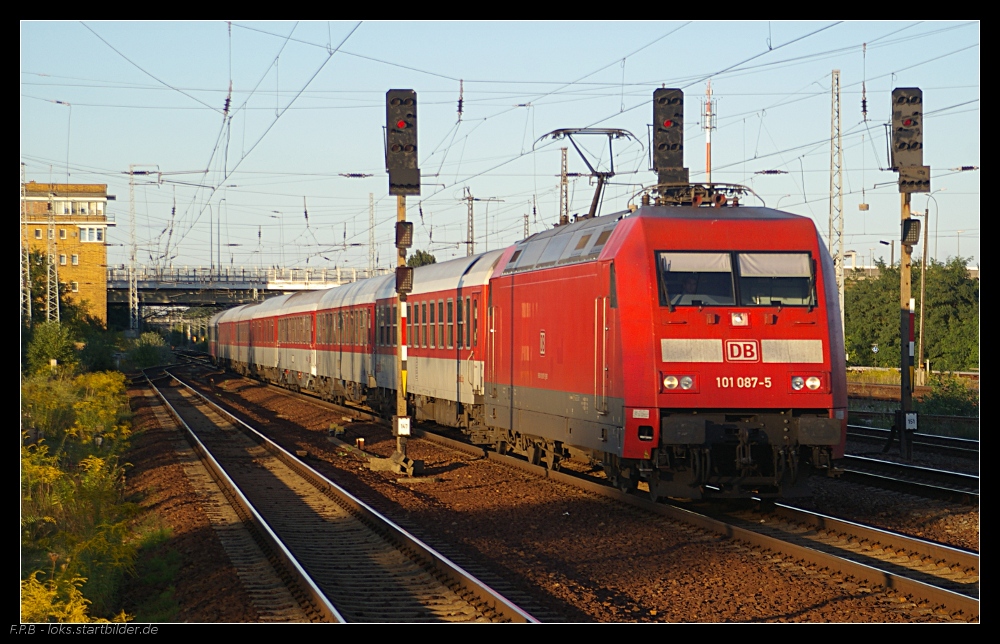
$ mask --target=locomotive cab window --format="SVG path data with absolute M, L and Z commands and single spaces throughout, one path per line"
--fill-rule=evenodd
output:
M 714 306 L 738 304 L 742 306 L 816 306 L 814 267 L 809 253 L 705 252 L 686 252 L 662 251 L 657 253 L 659 300 L 661 306 Z
M 731 257 L 729 253 L 715 252 L 684 252 L 662 251 L 657 253 L 659 292 L 660 306 L 679 306 L 730 305 L 735 304 Z
M 815 305 L 814 283 L 811 257 L 806 253 L 738 253 L 739 278 L 738 283 L 741 304 L 745 306 L 759 305 L 774 306 L 810 306 Z

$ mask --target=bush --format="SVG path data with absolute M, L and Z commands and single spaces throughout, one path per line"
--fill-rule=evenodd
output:
M 90 612 L 119 621 L 129 619 L 123 612 L 116 614 L 123 577 L 134 570 L 138 542 L 130 526 L 136 507 L 124 501 L 124 467 L 117 458 L 130 432 L 125 377 L 119 372 L 90 373 L 71 378 L 42 372 L 22 380 L 22 398 L 21 495 L 21 568 L 27 576 L 22 581 L 22 619 L 30 621 L 91 621 Z
M 56 360 L 57 364 L 56 370 L 63 373 L 71 373 L 75 370 L 77 362 L 74 339 L 68 326 L 55 322 L 47 322 L 36 325 L 32 330 L 27 350 L 27 364 L 29 373 L 51 370 L 51 360 Z
M 916 405 L 919 412 L 932 415 L 945 415 L 978 417 L 980 403 L 978 391 L 968 387 L 966 382 L 962 379 L 947 374 L 938 376 L 933 376 L 930 381 L 931 393 Z
M 122 367 L 129 370 L 143 369 L 154 366 L 167 364 L 172 361 L 172 353 L 162 337 L 156 333 L 146 332 L 130 343 Z

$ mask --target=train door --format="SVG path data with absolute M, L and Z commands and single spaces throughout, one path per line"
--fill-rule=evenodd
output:
M 484 391 L 484 361 L 480 353 L 480 359 L 475 359 L 479 336 L 479 319 L 478 296 L 465 298 L 466 306 L 466 344 L 469 351 L 469 360 L 471 364 L 470 382 L 473 394 L 482 395 Z
M 318 339 L 317 335 L 318 329 L 316 312 L 312 312 L 306 319 L 310 324 L 310 328 L 307 336 L 309 340 L 309 353 L 308 358 L 310 370 L 310 375 L 314 377 L 317 376 L 317 355 L 316 344 Z
M 377 342 L 375 341 L 376 315 L 365 309 L 364 314 L 365 335 L 367 346 L 364 350 L 365 356 L 365 364 L 364 366 L 367 377 L 368 386 L 371 388 L 377 387 L 377 381 L 375 377 L 375 364 L 378 358 L 377 351 Z
M 610 262 L 600 267 L 598 278 L 602 287 L 599 291 L 607 294 L 599 296 L 594 301 L 594 390 L 595 410 L 600 417 L 609 413 L 608 397 L 613 395 L 615 373 L 613 367 L 615 363 L 614 344 L 616 335 L 614 327 L 616 319 L 613 309 L 617 309 L 617 298 L 614 263 Z

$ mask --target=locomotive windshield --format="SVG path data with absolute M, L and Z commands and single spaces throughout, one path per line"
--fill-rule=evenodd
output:
M 812 270 L 812 263 L 807 253 L 738 253 L 740 303 L 745 306 L 760 305 L 777 305 L 788 306 L 814 305 Z
M 737 301 L 743 306 L 809 306 L 815 304 L 814 283 L 811 258 L 808 253 L 752 253 L 659 251 L 657 255 L 660 306 L 711 306 L 734 305 Z
M 660 304 L 665 306 L 688 305 L 731 305 L 735 303 L 734 296 L 731 253 L 657 252 L 660 278 Z

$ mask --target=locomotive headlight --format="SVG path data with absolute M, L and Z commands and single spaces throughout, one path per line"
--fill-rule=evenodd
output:
M 676 389 L 679 383 L 678 378 L 672 375 L 668 375 L 663 378 L 663 386 L 667 389 Z
M 805 382 L 807 388 L 811 390 L 816 390 L 820 388 L 821 382 L 820 378 L 813 376 L 807 378 Z
M 682 389 L 687 390 L 691 389 L 694 383 L 693 379 L 689 376 L 683 376 L 680 380 L 680 385 Z
M 802 389 L 805 384 L 805 380 L 800 376 L 794 376 L 791 381 L 791 383 L 793 390 L 798 391 Z

